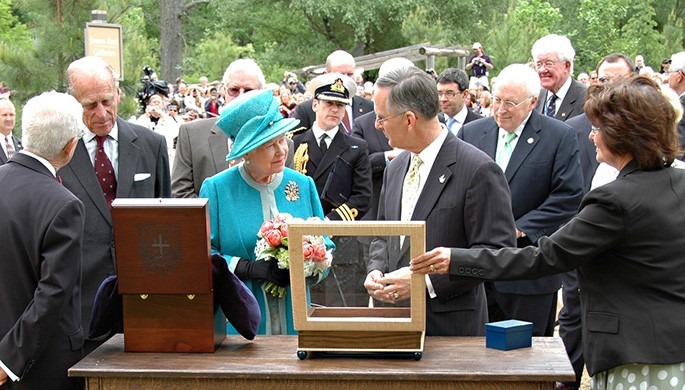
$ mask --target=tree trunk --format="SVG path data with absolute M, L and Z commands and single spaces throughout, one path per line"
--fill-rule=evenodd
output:
M 182 74 L 182 66 L 183 34 L 182 15 L 184 11 L 184 0 L 164 0 L 160 2 L 160 42 L 161 46 L 160 57 L 160 61 L 161 71 L 158 78 L 174 84 L 176 80 Z

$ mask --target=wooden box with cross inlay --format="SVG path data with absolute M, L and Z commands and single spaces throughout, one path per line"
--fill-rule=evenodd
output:
M 226 320 L 220 309 L 214 309 L 209 225 L 207 199 L 115 199 L 112 209 L 119 292 L 123 297 L 125 352 L 214 352 L 224 339 L 226 332 Z

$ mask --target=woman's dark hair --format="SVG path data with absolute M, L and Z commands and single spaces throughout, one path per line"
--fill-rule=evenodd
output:
M 584 108 L 586 114 L 590 122 L 599 129 L 604 144 L 609 151 L 618 156 L 629 156 L 635 159 L 641 170 L 655 170 L 670 166 L 679 152 L 679 147 L 676 129 L 676 111 L 669 101 L 661 92 L 660 88 L 652 79 L 642 76 L 633 76 L 626 79 L 619 79 L 613 82 L 590 86 Z

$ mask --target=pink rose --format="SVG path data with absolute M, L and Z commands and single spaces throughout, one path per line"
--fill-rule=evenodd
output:
M 263 232 L 263 237 L 271 247 L 277 247 L 281 245 L 281 236 L 280 231 L 276 229 L 272 229 L 265 232 Z
M 308 242 L 304 242 L 303 245 L 303 256 L 305 260 L 312 260 L 312 259 L 315 255 L 315 248 L 312 244 Z
M 325 245 L 317 245 L 315 246 L 314 247 L 314 253 L 313 258 L 314 256 L 314 261 L 320 262 L 325 260 L 326 258 L 326 250 Z
M 284 221 L 279 227 L 280 228 L 280 232 L 283 237 L 288 237 L 287 225 Z
M 263 235 L 268 231 L 273 229 L 274 228 L 274 224 L 272 220 L 266 220 L 261 226 L 260 231 L 262 234 Z

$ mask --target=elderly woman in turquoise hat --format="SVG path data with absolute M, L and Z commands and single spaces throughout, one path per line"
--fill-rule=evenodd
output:
M 229 269 L 245 283 L 256 297 L 263 317 L 257 334 L 296 334 L 293 324 L 291 293 L 289 287 L 284 297 L 275 297 L 264 289 L 268 281 L 284 288 L 290 284 L 289 270 L 278 268 L 276 261 L 256 260 L 255 250 L 258 232 L 263 222 L 274 218 L 282 212 L 299 218 L 324 217 L 322 208 L 315 185 L 311 178 L 285 167 L 288 150 L 285 135 L 299 124 L 299 120 L 283 118 L 278 109 L 278 103 L 269 90 L 247 92 L 225 107 L 216 125 L 234 142 L 227 157 L 228 161 L 243 158 L 241 163 L 205 180 L 200 191 L 200 197 L 208 199 L 209 209 L 212 251 L 221 254 L 227 260 Z M 236 333 L 229 323 L 228 333 Z

